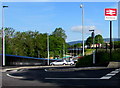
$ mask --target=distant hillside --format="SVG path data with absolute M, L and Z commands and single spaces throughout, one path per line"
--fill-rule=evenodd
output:
M 76 41 L 68 42 L 69 45 L 73 45 L 78 43 L 82 43 L 81 39 L 80 41 Z M 108 38 L 104 38 L 104 42 L 109 42 L 111 40 Z M 120 41 L 120 38 L 113 38 L 112 41 Z

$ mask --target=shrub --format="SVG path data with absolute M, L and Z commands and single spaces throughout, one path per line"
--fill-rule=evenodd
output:
M 84 58 L 80 58 L 76 64 L 76 67 L 83 67 L 88 66 L 92 66 L 92 55 L 88 55 L 86 56 L 82 57 Z
M 99 51 L 95 54 L 95 58 L 96 64 L 94 65 L 99 66 L 107 66 L 110 61 L 120 61 L 120 49 L 118 49 L 112 50 L 112 56 L 110 59 L 110 53 L 108 49 L 107 51 L 103 49 L 100 50 L 97 50 Z M 76 67 L 82 67 L 93 66 L 93 55 L 89 55 L 85 56 L 83 58 L 79 59 L 77 63 L 76 62 Z

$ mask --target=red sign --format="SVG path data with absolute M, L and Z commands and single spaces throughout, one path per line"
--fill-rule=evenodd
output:
M 106 8 L 105 11 L 105 16 L 117 16 L 117 9 L 111 8 Z

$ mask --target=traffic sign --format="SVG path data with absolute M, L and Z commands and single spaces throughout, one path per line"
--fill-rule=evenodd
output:
M 105 20 L 111 20 L 109 21 L 116 20 L 117 20 L 117 9 L 115 8 L 106 8 L 105 11 Z

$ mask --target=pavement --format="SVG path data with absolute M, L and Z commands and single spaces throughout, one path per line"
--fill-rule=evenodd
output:
M 79 67 L 79 68 L 75 68 L 75 66 L 65 65 L 65 66 L 22 66 L 22 67 L 16 67 L 16 66 L 12 67 L 10 66 L 10 67 L 2 67 L 0 68 L 0 72 L 13 71 L 13 70 L 21 70 L 21 69 L 36 69 L 36 68 L 46 68 L 46 71 L 77 71 L 77 70 L 100 70 L 100 69 L 108 69 L 108 68 L 112 68 L 112 67 Z M 69 67 L 69 68 L 61 68 L 61 67 Z M 59 69 L 56 69 L 56 67 L 58 67 Z M 60 68 L 59 67 L 60 67 Z M 113 68 L 114 68 L 114 67 Z
M 0 72 L 3 72 L 15 70 L 28 69 L 43 68 L 49 68 L 62 67 L 73 67 L 75 66 L 65 65 L 66 66 L 63 65 L 61 66 L 10 66 L 0 67 Z

